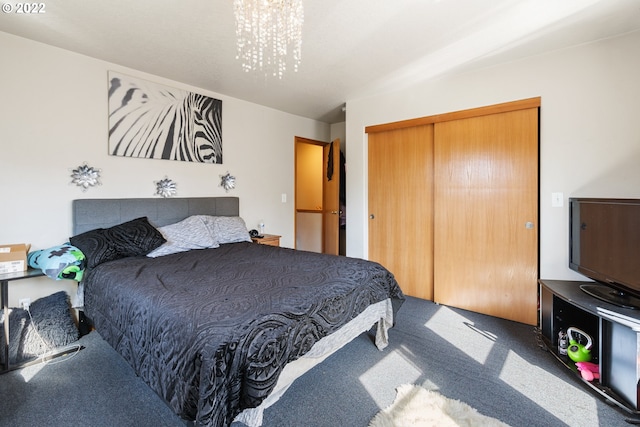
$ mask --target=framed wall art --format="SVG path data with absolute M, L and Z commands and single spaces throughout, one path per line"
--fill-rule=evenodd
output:
M 203 95 L 162 85 L 114 72 L 109 72 L 109 155 L 119 156 L 222 164 L 222 101 Z

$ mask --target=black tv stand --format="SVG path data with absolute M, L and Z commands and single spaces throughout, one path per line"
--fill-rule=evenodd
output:
M 580 285 L 580 289 L 584 292 L 605 302 L 616 305 L 616 306 L 628 309 L 636 310 L 640 309 L 640 299 L 626 293 L 621 292 L 607 286 L 596 283 L 585 283 Z
M 640 311 L 618 306 L 591 296 L 582 289 L 583 281 L 540 280 L 540 312 L 539 327 L 541 342 L 555 357 L 585 384 L 605 398 L 607 402 L 614 404 L 635 415 L 640 415 Z M 593 343 L 591 350 L 592 362 L 598 364 L 601 378 L 590 382 L 583 379 L 574 362 L 565 355 L 560 354 L 558 350 L 558 335 L 561 330 L 565 332 L 570 327 L 578 328 L 591 336 Z

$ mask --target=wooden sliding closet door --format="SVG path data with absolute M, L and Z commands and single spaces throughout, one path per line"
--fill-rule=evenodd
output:
M 533 325 L 537 323 L 538 227 L 538 108 L 532 108 L 484 116 L 436 123 L 434 132 L 435 136 L 434 249 L 434 301 L 440 303 Z
M 368 201 L 370 217 L 369 222 L 369 259 L 380 263 L 394 274 L 401 288 L 405 294 L 429 300 L 433 299 L 433 154 L 433 124 L 368 134 Z

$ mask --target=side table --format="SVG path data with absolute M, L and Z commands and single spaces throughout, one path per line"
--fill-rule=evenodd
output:
M 29 269 L 25 271 L 6 273 L 0 274 L 0 301 L 2 305 L 4 314 L 4 341 L 2 344 L 4 347 L 4 363 L 3 368 L 0 373 L 4 373 L 10 370 L 9 349 L 9 319 L 8 296 L 8 285 L 10 281 L 18 280 L 43 276 L 45 275 L 40 269 Z
M 281 236 L 278 235 L 264 234 L 263 237 L 256 237 L 252 238 L 252 242 L 259 244 L 275 246 L 280 246 L 280 240 Z

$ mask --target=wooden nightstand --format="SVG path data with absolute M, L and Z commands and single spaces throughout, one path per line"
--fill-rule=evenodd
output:
M 276 246 L 280 246 L 280 240 L 281 236 L 277 235 L 265 234 L 262 238 L 256 237 L 252 238 L 252 241 L 255 243 L 266 245 Z

